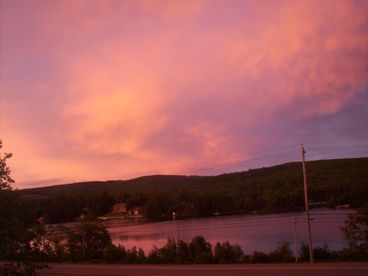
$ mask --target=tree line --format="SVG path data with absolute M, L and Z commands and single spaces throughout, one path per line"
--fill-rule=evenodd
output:
M 30 220 L 34 220 L 42 216 L 50 223 L 73 221 L 80 215 L 85 208 L 90 208 L 98 216 L 108 213 L 113 205 L 118 202 L 125 202 L 130 207 L 141 207 L 146 218 L 156 220 L 171 218 L 173 211 L 180 217 L 210 216 L 216 214 L 232 214 L 258 212 L 278 212 L 303 210 L 304 204 L 302 171 L 300 163 L 290 163 L 283 165 L 209 177 L 161 176 L 144 177 L 127 181 L 92 182 L 41 188 L 19 191 L 22 199 L 27 207 L 24 215 Z M 309 181 L 309 199 L 314 202 L 326 202 L 327 206 L 334 208 L 340 204 L 348 204 L 355 208 L 361 207 L 368 198 L 368 158 L 325 160 L 307 162 Z

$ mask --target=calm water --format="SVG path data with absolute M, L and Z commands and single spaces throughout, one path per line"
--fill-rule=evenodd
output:
M 291 248 L 294 248 L 294 221 L 297 220 L 297 239 L 299 244 L 303 241 L 307 242 L 305 213 L 284 213 L 282 214 L 256 215 L 240 215 L 215 217 L 183 220 L 174 220 L 170 221 L 140 224 L 120 222 L 113 222 L 109 224 L 108 229 L 115 245 L 120 244 L 127 248 L 135 246 L 142 249 L 147 253 L 151 250 L 153 246 L 161 247 L 165 245 L 168 237 L 173 237 L 176 239 L 189 240 L 198 235 L 204 236 L 206 240 L 212 243 L 228 241 L 233 244 L 238 243 L 246 253 L 250 253 L 254 250 L 259 250 L 267 252 L 276 248 L 279 242 L 291 242 Z M 339 210 L 320 209 L 311 211 L 312 224 L 312 231 L 313 247 L 327 243 L 333 249 L 340 249 L 345 245 L 340 228 L 349 213 L 353 213 L 355 210 Z

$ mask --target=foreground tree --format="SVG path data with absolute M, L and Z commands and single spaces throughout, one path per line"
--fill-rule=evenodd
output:
M 34 241 L 35 241 L 40 233 L 33 228 L 28 228 L 23 219 L 22 205 L 17 194 L 12 189 L 11 185 L 14 181 L 10 175 L 11 171 L 7 164 L 7 160 L 12 157 L 12 153 L 4 153 L 0 152 L 0 262 L 0 275 L 25 275 L 29 276 L 36 275 L 36 269 L 45 267 L 38 264 L 33 261 L 35 257 L 38 258 L 40 252 Z M 0 139 L 0 150 L 2 149 L 3 145 Z
M 208 242 L 207 242 L 203 236 L 195 236 L 191 241 L 189 245 L 189 250 L 191 254 L 193 263 L 212 263 L 213 259 L 212 250 L 212 245 Z
M 291 250 L 290 251 L 289 243 L 285 242 L 280 242 L 278 247 L 276 249 L 272 251 L 268 254 L 268 258 L 269 262 L 279 262 L 284 263 L 293 261 L 293 254 Z
M 7 159 L 11 158 L 12 154 L 8 153 L 2 153 L 1 151 L 0 156 L 0 259 L 5 259 L 13 256 L 17 250 L 19 245 L 18 240 L 24 234 L 24 228 L 20 219 L 20 208 L 18 200 L 16 196 L 11 190 L 10 184 L 15 181 L 10 177 L 10 169 L 7 165 Z M 0 150 L 2 149 L 3 145 L 0 139 Z
M 241 263 L 243 260 L 244 254 L 240 246 L 236 244 L 234 245 L 231 244 L 227 241 L 223 243 L 217 243 L 214 249 L 214 258 L 216 263 Z
M 68 229 L 66 237 L 67 242 L 66 246 L 72 260 L 89 260 L 96 259 L 94 260 L 102 259 L 105 248 L 112 246 L 112 242 L 108 232 L 104 226 L 96 218 L 92 213 L 87 213 L 80 218 L 76 224 L 74 228 Z
M 11 188 L 10 184 L 14 182 L 14 181 L 10 176 L 11 170 L 10 172 L 10 168 L 7 165 L 7 159 L 11 158 L 13 154 L 9 153 L 2 153 L 1 150 L 3 146 L 2 140 L 0 140 L 0 190 L 12 189 Z
M 345 222 L 345 225 L 341 228 L 344 236 L 344 239 L 348 242 L 348 246 L 347 250 L 350 251 L 350 255 L 355 258 L 364 259 L 368 258 L 368 201 L 363 206 L 357 210 L 356 214 L 351 214 Z

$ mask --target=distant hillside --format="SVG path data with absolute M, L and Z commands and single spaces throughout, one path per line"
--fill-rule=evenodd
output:
M 279 211 L 300 209 L 303 205 L 303 182 L 301 162 L 294 162 L 265 168 L 254 169 L 242 172 L 225 174 L 216 176 L 188 176 L 158 175 L 141 177 L 129 180 L 85 182 L 21 190 L 18 192 L 28 198 L 43 198 L 48 209 L 52 209 L 52 205 L 65 203 L 76 207 L 72 215 L 76 214 L 86 205 L 91 208 L 96 205 L 91 198 L 96 202 L 102 200 L 105 207 L 104 211 L 108 210 L 114 202 L 121 201 L 127 202 L 129 206 L 141 206 L 148 217 L 155 218 L 169 216 L 172 211 L 178 212 L 184 216 L 201 216 L 215 213 L 239 213 L 255 211 Z M 314 202 L 327 201 L 331 207 L 345 202 L 357 207 L 368 201 L 368 158 L 355 158 L 351 159 L 342 159 L 311 161 L 307 162 L 308 177 L 310 190 L 310 200 Z M 71 206 L 63 206 L 67 209 Z M 56 210 L 54 216 L 53 221 L 57 213 Z M 57 207 L 63 209 L 62 205 Z M 86 198 L 90 198 L 89 202 Z
M 183 185 L 191 183 L 191 177 L 184 176 L 166 175 L 154 175 L 150 176 L 145 176 L 136 178 L 129 180 L 119 180 L 97 181 L 82 182 L 76 183 L 58 185 L 35 188 L 19 190 L 22 194 L 43 195 L 47 195 L 61 193 L 77 194 L 80 193 L 91 193 L 103 191 L 106 191 L 114 193 L 125 189 L 129 190 L 133 190 L 148 189 L 150 190 L 170 188 L 177 185 Z

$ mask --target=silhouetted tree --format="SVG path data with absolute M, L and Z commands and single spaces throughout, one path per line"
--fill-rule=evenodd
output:
M 212 245 L 208 242 L 205 240 L 203 236 L 195 236 L 191 241 L 189 245 L 189 249 L 191 254 L 193 264 L 194 263 L 210 263 L 213 261 L 212 258 L 213 257 L 212 252 Z
M 42 266 L 34 262 L 35 258 L 38 258 L 40 253 L 39 246 L 39 240 L 40 230 L 34 227 L 26 227 L 24 220 L 22 218 L 23 215 L 21 202 L 17 194 L 12 189 L 11 185 L 14 181 L 10 175 L 11 171 L 7 164 L 7 160 L 12 157 L 11 153 L 0 153 L 0 262 L 0 273 L 3 275 L 36 275 L 36 268 L 43 268 L 43 264 Z M 2 142 L 0 139 L 0 150 L 3 146 Z M 9 260 L 12 262 L 3 262 Z
M 11 158 L 13 154 L 9 153 L 4 153 L 4 154 L 0 152 L 0 190 L 9 189 L 11 189 L 11 183 L 13 183 L 15 181 L 11 178 L 10 173 L 11 173 L 10 169 L 7 165 L 7 159 Z M 2 140 L 0 140 L 0 150 L 2 149 L 3 145 Z
M 265 263 L 269 262 L 268 255 L 266 253 L 259 251 L 253 251 L 253 252 L 250 256 L 250 262 L 255 263 Z
M 352 254 L 357 256 L 359 258 L 368 258 L 368 201 L 362 206 L 364 207 L 359 208 L 355 214 L 350 214 L 345 222 L 345 224 L 341 229 L 343 233 L 344 238 L 348 243 L 348 248 Z
M 228 241 L 221 244 L 217 243 L 214 249 L 214 256 L 216 263 L 241 263 L 244 256 L 244 254 L 240 246 L 236 244 L 232 246 Z
M 283 262 L 281 263 L 290 262 L 293 260 L 293 255 L 291 249 L 290 251 L 289 243 L 285 242 L 280 242 L 278 248 L 272 251 L 268 254 L 268 260 L 271 262 Z
M 9 184 L 15 181 L 10 177 L 10 169 L 6 163 L 7 159 L 11 158 L 12 154 L 8 153 L 0 153 L 0 258 L 9 258 L 13 257 L 19 246 L 18 238 L 23 235 L 25 229 L 24 228 L 20 219 L 21 213 L 18 198 L 16 194 L 11 191 L 12 187 Z M 2 149 L 3 145 L 0 139 L 0 149 Z
M 80 218 L 77 222 L 74 228 L 69 229 L 66 236 L 67 242 L 66 246 L 71 258 L 74 260 L 82 260 L 101 259 L 105 248 L 112 245 L 111 237 L 109 236 L 108 232 L 101 222 L 98 221 L 95 216 L 91 213 L 87 213 Z

